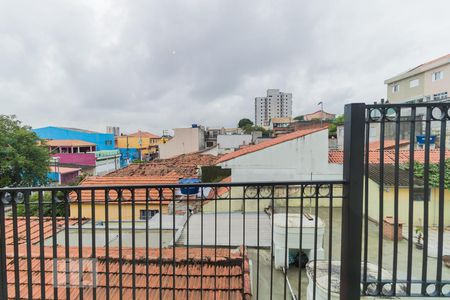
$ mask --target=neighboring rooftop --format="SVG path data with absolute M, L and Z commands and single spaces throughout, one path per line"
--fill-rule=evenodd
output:
M 183 154 L 172 158 L 164 159 L 158 159 L 145 163 L 131 164 L 126 167 L 107 174 L 108 177 L 123 176 L 164 176 L 172 172 L 177 173 L 181 177 L 185 178 L 192 177 L 198 177 L 198 166 L 206 166 L 215 165 L 217 158 L 217 156 L 195 153 L 191 154 Z
M 83 129 L 68 127 L 59 127 L 59 128 L 75 131 L 86 133 L 99 133 L 101 132 L 94 131 Z
M 173 172 L 163 176 L 100 176 L 102 177 L 96 176 L 86 177 L 80 184 L 80 186 L 126 186 L 130 187 L 135 186 L 140 186 L 156 184 L 174 184 L 178 183 L 179 175 Z M 135 202 L 145 202 L 147 199 L 146 189 L 141 188 L 139 189 L 134 189 Z M 149 204 L 154 202 L 159 204 L 160 195 L 157 189 L 149 189 Z M 81 202 L 88 202 L 92 201 L 91 190 L 83 190 L 81 193 Z M 173 197 L 172 191 L 168 189 L 163 190 L 163 204 L 168 204 Z M 101 190 L 95 190 L 95 201 L 105 201 L 105 193 Z M 123 198 L 122 202 L 128 202 L 132 199 L 130 190 L 128 189 L 123 192 Z M 76 196 L 72 194 L 72 200 L 76 202 Z M 114 196 L 109 196 L 113 198 L 118 196 L 116 192 L 115 192 Z
M 78 168 L 62 167 L 50 166 L 50 172 L 63 174 L 67 174 L 80 171 L 81 169 L 82 168 Z
M 386 150 L 391 149 L 391 150 L 395 148 L 395 140 L 385 140 L 384 143 L 383 148 Z M 369 149 L 372 150 L 379 150 L 381 149 L 381 145 L 380 141 L 374 141 L 369 143 Z M 399 147 L 405 146 L 410 144 L 409 140 L 400 140 L 399 143 Z
M 341 150 L 333 150 L 329 152 L 329 163 L 336 164 L 343 164 L 344 152 Z M 379 150 L 369 150 L 369 164 L 380 164 L 380 156 L 381 154 Z M 395 150 L 384 150 L 384 164 L 395 164 Z M 399 150 L 399 164 L 405 164 L 409 163 L 410 154 L 410 150 Z M 434 164 L 439 163 L 440 159 L 440 149 L 431 149 L 429 154 L 430 162 Z M 425 150 L 415 150 L 413 154 L 414 161 L 424 163 L 425 159 Z M 445 150 L 445 159 L 450 158 L 450 150 Z
M 150 133 L 151 132 L 142 131 L 138 130 L 140 131 L 134 133 L 128 134 L 128 136 L 133 137 L 149 138 L 158 139 L 160 138 L 160 136 Z
M 61 140 L 54 139 L 50 140 L 46 140 L 45 142 L 47 146 L 56 147 L 89 147 L 96 146 L 96 144 L 94 143 L 84 141 L 80 140 Z
M 384 164 L 383 167 L 383 180 L 384 186 L 395 186 L 396 181 L 395 180 L 395 164 Z M 369 164 L 369 178 L 378 184 L 381 184 L 380 177 L 381 170 L 380 165 L 376 164 Z M 409 186 L 409 171 L 399 167 L 398 172 L 399 170 L 398 187 L 405 187 Z M 423 187 L 424 183 L 422 179 L 414 177 L 414 186 L 419 187 Z
M 135 279 L 135 290 L 137 299 L 145 299 L 148 290 L 149 299 L 158 299 L 161 285 L 162 299 L 187 299 L 187 293 L 191 299 L 226 299 L 251 299 L 251 289 L 249 261 L 240 248 L 231 250 L 226 249 L 200 248 L 153 249 L 137 248 L 133 251 L 132 248 L 122 248 L 120 257 L 118 247 L 110 248 L 107 256 L 104 248 L 97 248 L 95 253 L 96 289 L 92 288 L 92 271 L 94 267 L 87 259 L 83 265 L 83 281 L 86 286 L 82 290 L 85 299 L 92 299 L 94 293 L 103 299 L 109 287 L 111 297 L 115 299 L 120 292 L 125 298 L 131 299 L 133 287 L 133 274 Z M 28 294 L 28 266 L 27 261 L 31 261 L 32 273 L 39 274 L 41 265 L 40 260 L 44 260 L 44 271 L 46 276 L 45 287 L 46 298 L 54 299 L 53 264 L 58 261 L 58 281 L 60 285 L 59 292 L 62 299 L 65 295 L 65 259 L 58 260 L 54 259 L 51 247 L 44 247 L 44 257 L 40 257 L 40 248 L 36 246 L 31 246 L 31 257 L 27 256 L 26 246 L 22 246 L 18 249 L 20 296 L 25 298 Z M 10 245 L 6 250 L 6 257 L 8 284 L 9 290 L 15 290 L 15 277 L 14 250 Z M 76 247 L 69 247 L 70 267 L 77 271 L 80 265 L 78 260 L 80 249 Z M 41 285 L 39 280 L 32 280 L 33 295 L 41 295 Z M 75 271 L 67 279 L 72 281 L 75 286 L 80 283 Z M 57 256 L 61 258 L 66 257 L 65 247 L 57 247 Z M 78 299 L 80 288 L 70 288 L 71 297 Z M 90 257 L 93 248 L 82 248 L 83 257 Z M 119 290 L 119 270 L 122 270 L 122 290 Z M 162 262 L 162 282 L 160 282 L 160 258 Z M 107 263 L 109 270 L 109 286 L 106 279 Z M 137 259 L 133 259 L 133 252 Z M 118 268 L 121 263 L 122 269 Z
M 424 72 L 450 63 L 450 54 L 446 54 L 448 55 L 445 55 L 415 67 L 407 71 L 388 79 L 383 83 L 388 84 L 389 84 L 393 82 L 401 80 Z
M 224 155 L 216 161 L 220 163 L 245 155 L 251 153 L 273 146 L 289 141 L 303 137 L 308 135 L 314 133 L 324 130 L 328 130 L 328 127 L 318 127 L 320 128 L 315 128 L 300 130 L 290 133 L 279 136 L 279 137 L 268 140 L 255 145 L 252 145 Z

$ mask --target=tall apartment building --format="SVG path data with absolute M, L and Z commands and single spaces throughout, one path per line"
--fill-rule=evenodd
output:
M 450 92 L 450 54 L 449 54 L 428 62 L 427 62 L 405 72 L 386 80 L 385 83 L 387 86 L 387 98 L 390 103 L 412 102 L 441 101 L 448 100 Z
M 267 89 L 267 97 L 255 97 L 255 125 L 260 126 L 269 126 L 271 118 L 275 118 L 292 117 L 292 93 L 284 93 L 277 89 Z

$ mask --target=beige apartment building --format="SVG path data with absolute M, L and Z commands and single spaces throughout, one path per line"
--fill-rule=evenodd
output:
M 387 86 L 387 98 L 390 103 L 413 102 L 436 101 L 441 101 L 448 100 L 450 89 L 450 54 L 446 55 L 431 61 L 420 65 L 410 70 L 393 77 L 384 81 Z

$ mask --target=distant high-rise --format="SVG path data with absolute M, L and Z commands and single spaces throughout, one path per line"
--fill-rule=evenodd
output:
M 292 93 L 284 93 L 277 89 L 267 89 L 267 97 L 255 97 L 255 125 L 260 126 L 269 126 L 271 118 L 292 117 Z
M 120 134 L 120 128 L 115 126 L 108 126 L 106 127 L 106 131 L 107 133 L 111 133 L 115 136 L 119 136 Z

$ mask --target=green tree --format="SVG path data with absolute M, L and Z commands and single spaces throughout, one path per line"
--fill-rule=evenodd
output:
M 293 119 L 299 121 L 304 121 L 304 116 L 302 115 L 300 116 L 298 116 Z
M 238 127 L 242 129 L 253 126 L 254 124 L 251 120 L 247 118 L 244 118 L 240 120 L 238 124 Z
M 43 216 L 52 216 L 53 206 L 51 196 L 51 192 L 44 192 L 42 198 L 42 206 Z M 65 205 L 69 205 L 64 203 L 64 194 L 61 192 L 57 192 L 54 197 L 60 200 L 55 202 L 54 206 L 55 208 L 55 213 L 57 217 L 65 216 Z M 39 216 L 39 204 L 38 197 L 39 197 L 38 193 L 33 193 L 29 199 L 29 204 L 30 216 Z M 26 211 L 25 204 L 24 202 L 17 205 L 17 216 L 26 216 Z
M 32 132 L 30 127 L 22 125 L 22 123 L 13 116 L 0 115 L 0 187 L 5 187 L 30 186 L 39 184 L 43 184 L 47 182 L 47 173 L 49 169 L 49 154 L 47 148 L 41 144 L 43 143 L 34 132 Z
M 439 187 L 440 180 L 439 171 L 439 164 L 429 164 L 429 170 L 428 174 L 429 178 L 429 183 L 431 187 Z M 446 189 L 450 189 L 450 159 L 446 159 L 445 161 L 444 174 L 444 188 Z M 414 176 L 423 179 L 424 177 L 424 163 L 419 162 L 415 161 L 414 164 Z M 405 168 L 408 169 L 410 165 L 405 165 Z

